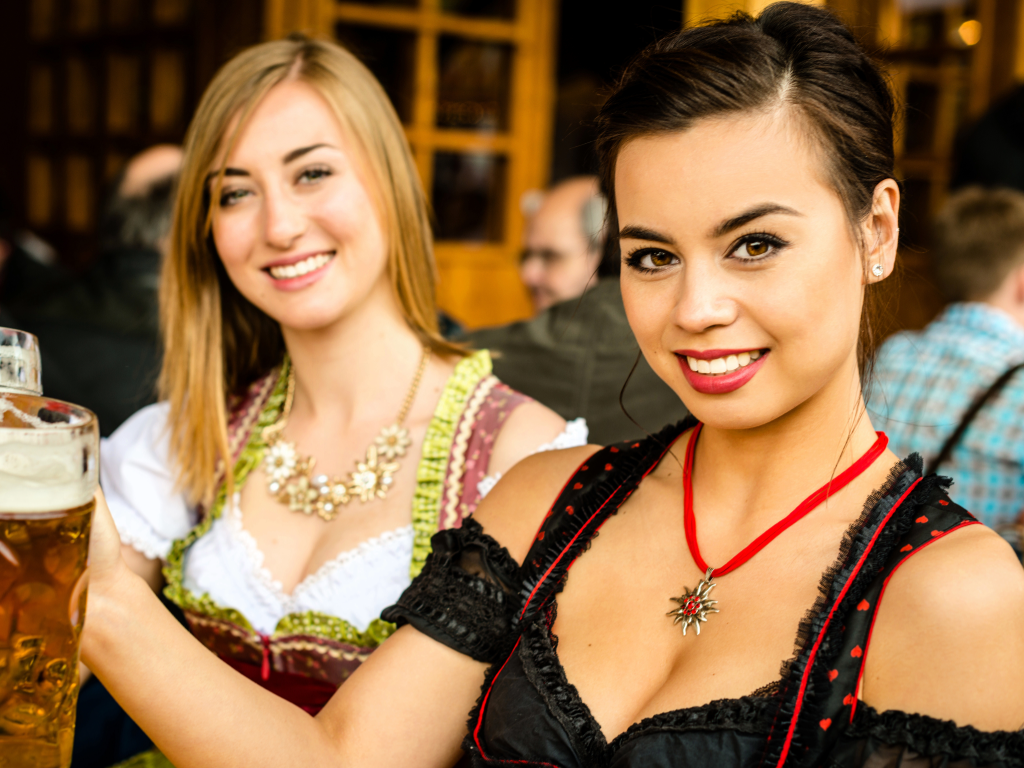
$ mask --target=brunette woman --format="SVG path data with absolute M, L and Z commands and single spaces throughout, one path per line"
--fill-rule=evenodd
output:
M 860 377 L 871 342 L 870 296 L 895 268 L 899 187 L 893 179 L 892 100 L 883 78 L 840 23 L 824 9 L 780 2 L 760 14 L 688 30 L 655 44 L 630 67 L 602 110 L 600 150 L 623 255 L 622 296 L 642 353 L 697 417 L 644 440 L 600 449 L 587 447 L 529 458 L 508 474 L 462 529 L 439 533 L 425 570 L 385 617 L 404 624 L 312 721 L 220 667 L 161 615 L 151 595 L 125 572 L 103 516 L 98 525 L 85 657 L 179 766 L 325 765 L 450 765 L 463 747 L 473 765 L 598 766 L 1021 766 L 1024 750 L 1024 575 L 1006 545 L 947 497 L 945 480 L 921 477 L 920 458 L 897 459 L 864 414 Z M 175 702 L 152 702 L 144 690 L 173 683 L 180 693 Z M 141 651 L 161 642 L 158 661 Z M 462 714 L 475 702 L 467 734 Z
M 194 634 L 231 667 L 310 712 L 318 711 L 343 681 L 395 627 L 379 618 L 422 568 L 434 532 L 458 526 L 497 475 L 545 444 L 582 446 L 586 441 L 582 422 L 569 429 L 558 416 L 506 387 L 492 376 L 487 352 L 469 353 L 444 341 L 437 330 L 431 238 L 426 204 L 401 126 L 379 84 L 355 58 L 334 44 L 299 39 L 266 43 L 241 53 L 216 76 L 202 100 L 187 136 L 171 250 L 163 276 L 161 302 L 166 352 L 161 379 L 162 402 L 135 415 L 104 445 L 103 484 L 128 560 L 139 574 L 158 587 L 163 560 L 168 596 L 183 609 Z

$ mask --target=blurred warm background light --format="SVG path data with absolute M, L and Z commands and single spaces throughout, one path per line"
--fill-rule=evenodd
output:
M 980 41 L 982 34 L 982 26 L 980 22 L 972 19 L 963 22 L 958 29 L 958 34 L 963 43 L 969 46 L 975 45 Z

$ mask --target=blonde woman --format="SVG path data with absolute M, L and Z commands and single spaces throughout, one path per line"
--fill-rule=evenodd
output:
M 172 243 L 160 290 L 165 356 L 160 382 L 162 402 L 137 413 L 104 446 L 102 481 L 131 567 L 157 589 L 165 577 L 167 596 L 182 608 L 194 634 L 230 666 L 313 714 L 393 629 L 378 614 L 397 599 L 424 564 L 434 532 L 459 526 L 499 474 L 538 449 L 585 444 L 583 422 L 570 424 L 494 379 L 487 352 L 467 353 L 438 334 L 428 208 L 400 125 L 380 85 L 354 57 L 334 44 L 294 38 L 263 44 L 241 53 L 214 78 L 200 104 L 187 136 Z

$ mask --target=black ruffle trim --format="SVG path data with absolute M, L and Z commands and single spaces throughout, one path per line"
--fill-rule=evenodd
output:
M 612 741 L 609 748 L 610 753 L 614 754 L 629 742 L 655 732 L 717 731 L 723 730 L 767 736 L 771 728 L 772 718 L 777 704 L 773 697 L 760 696 L 753 694 L 741 698 L 716 700 L 700 706 L 660 713 L 632 725 Z
M 923 715 L 894 711 L 879 712 L 861 702 L 848 733 L 851 738 L 873 740 L 879 744 L 901 746 L 920 755 L 932 756 L 945 755 L 952 761 L 971 760 L 976 765 L 992 764 L 1007 768 L 1024 768 L 1024 730 L 984 732 L 970 726 L 958 726 L 954 722 L 941 720 Z
M 549 631 L 554 622 L 554 603 L 552 609 L 546 616 L 534 615 L 523 622 L 520 646 L 518 650 L 526 677 L 543 698 L 549 711 L 561 724 L 575 751 L 586 765 L 600 766 L 606 762 L 608 744 L 597 722 L 576 688 L 569 681 L 557 657 L 556 648 L 557 640 Z
M 894 466 L 882 488 L 871 495 L 866 502 L 861 518 L 848 528 L 835 563 L 823 575 L 819 585 L 819 597 L 800 625 L 797 637 L 797 653 L 782 669 L 781 701 L 765 761 L 766 765 L 777 765 L 798 700 L 802 700 L 802 714 L 820 712 L 830 692 L 828 673 L 842 650 L 846 619 L 889 559 L 894 547 L 913 525 L 917 509 L 942 492 L 951 482 L 948 478 L 936 476 L 924 477 L 903 503 L 898 512 L 886 523 L 886 518 L 901 497 L 922 474 L 923 462 L 919 454 L 914 454 Z M 815 718 L 802 717 L 793 734 L 787 765 L 799 765 L 815 758 L 812 746 L 817 735 Z M 821 633 L 831 612 L 831 621 L 822 638 L 802 698 L 799 692 L 800 682 L 806 670 L 815 640 Z M 842 601 L 838 597 L 868 547 L 870 551 L 856 576 L 852 580 Z
M 576 511 L 571 515 L 560 514 L 557 520 L 557 527 L 541 541 L 535 541 L 523 564 L 522 598 L 525 603 L 533 595 L 530 611 L 537 610 L 563 587 L 569 568 L 575 559 L 589 548 L 594 533 L 582 535 L 571 545 L 566 545 L 585 528 L 596 529 L 604 519 L 614 514 L 633 493 L 646 473 L 664 457 L 673 441 L 682 433 L 697 423 L 695 418 L 691 416 L 676 424 L 668 425 L 656 434 L 641 441 L 630 441 L 602 449 L 589 458 L 587 463 L 597 465 L 607 460 L 615 463 L 615 470 L 610 472 L 583 491 L 566 491 L 556 500 L 551 512 L 557 515 L 570 499 Z M 537 595 L 532 592 L 559 555 L 561 560 Z M 590 520 L 602 506 L 606 507 L 599 519 Z
M 813 644 L 825 624 L 842 588 L 881 525 L 898 500 L 920 474 L 920 458 L 915 468 L 910 457 L 911 466 L 901 462 L 892 469 L 882 489 L 875 492 L 866 501 L 860 518 L 849 527 L 842 541 L 837 558 L 821 577 L 818 598 L 799 625 L 796 642 L 797 652 L 782 668 L 779 706 L 764 763 L 769 766 L 776 765 L 780 759 L 786 734 L 800 700 L 799 687 L 809 661 Z M 817 711 L 828 692 L 827 668 L 842 648 L 844 618 L 849 607 L 843 604 L 836 606 L 832 621 L 819 649 L 815 663 L 819 673 L 810 675 L 803 699 L 803 711 Z M 884 563 L 891 545 L 899 537 L 891 530 L 881 533 L 873 554 L 865 564 L 858 576 L 870 582 L 880 563 Z M 795 756 L 804 752 L 804 745 L 813 743 L 813 734 L 805 734 L 797 724 L 788 754 Z M 852 584 L 844 602 L 848 603 L 857 592 Z
M 410 624 L 428 636 L 478 661 L 490 663 L 505 657 L 515 640 L 515 616 L 520 605 L 517 596 L 519 566 L 504 548 L 484 533 L 480 524 L 470 517 L 461 528 L 440 531 L 431 538 L 432 550 L 422 571 L 403 593 L 396 604 L 384 610 L 380 617 L 398 625 Z M 471 556 L 479 573 L 467 572 L 463 566 L 463 558 Z

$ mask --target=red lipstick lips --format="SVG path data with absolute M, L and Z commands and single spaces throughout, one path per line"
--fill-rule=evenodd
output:
M 737 390 L 751 380 L 762 367 L 770 352 L 766 350 L 756 350 L 743 349 L 739 350 L 675 350 L 676 354 L 685 377 L 690 385 L 698 392 L 712 395 L 729 393 Z M 709 360 L 752 351 L 761 353 L 759 358 L 745 366 L 724 374 L 709 375 L 690 370 L 686 357 L 701 360 Z

